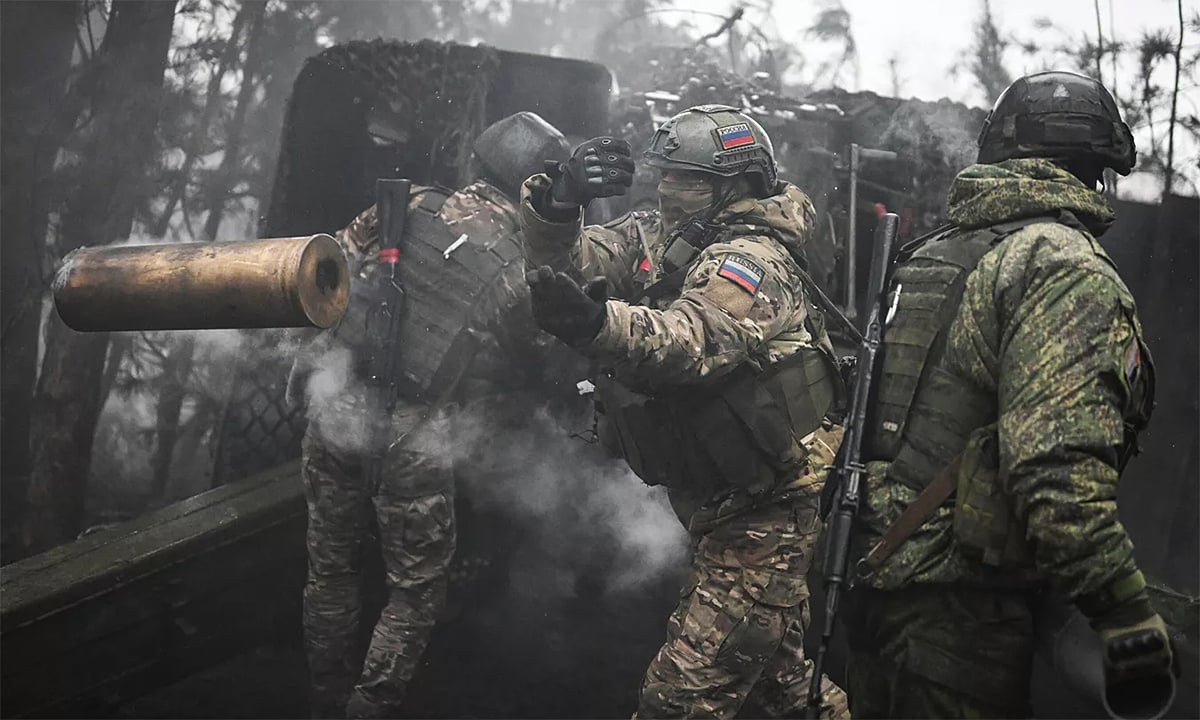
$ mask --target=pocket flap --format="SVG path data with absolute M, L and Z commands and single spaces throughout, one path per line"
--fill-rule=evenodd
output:
M 741 581 L 746 592 L 758 602 L 768 605 L 787 608 L 797 606 L 809 597 L 809 592 L 805 578 L 762 568 L 742 568 Z

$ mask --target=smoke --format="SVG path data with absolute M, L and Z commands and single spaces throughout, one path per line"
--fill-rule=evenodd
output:
M 687 536 L 670 506 L 664 488 L 649 488 L 630 472 L 623 461 L 607 457 L 597 445 L 572 436 L 572 430 L 583 427 L 587 411 L 554 410 L 530 396 L 513 396 L 476 401 L 435 425 L 417 441 L 417 449 L 453 461 L 460 491 L 478 507 L 500 513 L 521 528 L 526 547 L 515 552 L 550 556 L 549 561 L 516 563 L 511 571 L 514 588 L 546 596 L 571 596 L 580 581 L 594 583 L 598 575 L 602 593 L 618 593 L 634 590 L 675 570 L 687 557 Z
M 337 452 L 347 454 L 363 452 L 369 446 L 371 435 L 369 416 L 365 409 L 368 389 L 356 376 L 352 366 L 353 358 L 351 350 L 339 345 L 331 347 L 320 346 L 302 351 L 297 364 L 309 369 L 307 377 L 289 377 L 289 403 L 301 402 L 305 404 L 307 420 L 320 426 L 322 441 Z M 303 391 L 303 399 L 294 396 L 298 391 Z M 294 387 L 297 382 L 303 382 L 303 388 Z

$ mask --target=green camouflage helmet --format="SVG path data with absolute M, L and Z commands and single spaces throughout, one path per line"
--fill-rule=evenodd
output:
M 1076 73 L 1063 71 L 1046 71 L 1019 78 L 1001 93 L 983 124 L 977 142 L 979 149 L 978 162 L 991 164 L 1014 158 L 1076 156 L 1094 156 L 1121 175 L 1126 175 L 1132 170 L 1136 157 L 1134 139 L 1109 91 L 1096 80 Z
M 666 121 L 656 132 L 643 156 L 650 165 L 661 170 L 669 169 L 699 171 L 729 177 L 744 173 L 758 176 L 761 193 L 769 192 L 775 187 L 778 177 L 772 142 L 760 124 L 744 113 L 730 106 L 709 104 L 689 108 Z

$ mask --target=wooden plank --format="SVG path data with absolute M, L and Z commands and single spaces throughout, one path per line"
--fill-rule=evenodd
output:
M 81 550 L 60 553 L 51 563 L 38 556 L 15 563 L 0 574 L 0 634 L 20 624 L 33 621 L 45 613 L 61 611 L 65 605 L 89 599 L 94 593 L 105 592 L 124 584 L 254 531 L 256 524 L 304 512 L 298 460 L 231 487 L 224 486 L 177 504 L 185 507 L 164 509 L 162 517 L 112 528 L 108 536 L 92 543 L 90 536 L 75 542 L 89 545 Z
M 214 490 L 92 537 L 85 538 L 46 557 L 29 558 L 24 567 L 6 566 L 0 586 L 0 662 L 4 691 L 0 698 L 0 713 L 5 717 L 91 715 L 278 636 L 282 629 L 294 632 L 299 626 L 300 597 L 306 568 L 303 536 L 306 520 L 298 462 L 291 462 L 242 482 Z

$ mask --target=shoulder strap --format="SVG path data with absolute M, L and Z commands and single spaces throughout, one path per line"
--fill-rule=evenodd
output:
M 875 570 L 893 554 L 914 532 L 921 527 L 954 492 L 957 486 L 957 477 L 962 455 L 960 453 L 936 478 L 920 492 L 915 500 L 903 510 L 897 518 L 886 530 L 883 536 L 870 550 L 862 561 L 869 570 Z
M 652 304 L 659 299 L 682 288 L 687 275 L 699 260 L 699 255 L 692 263 L 665 276 L 644 289 L 640 295 L 638 302 L 642 304 Z

